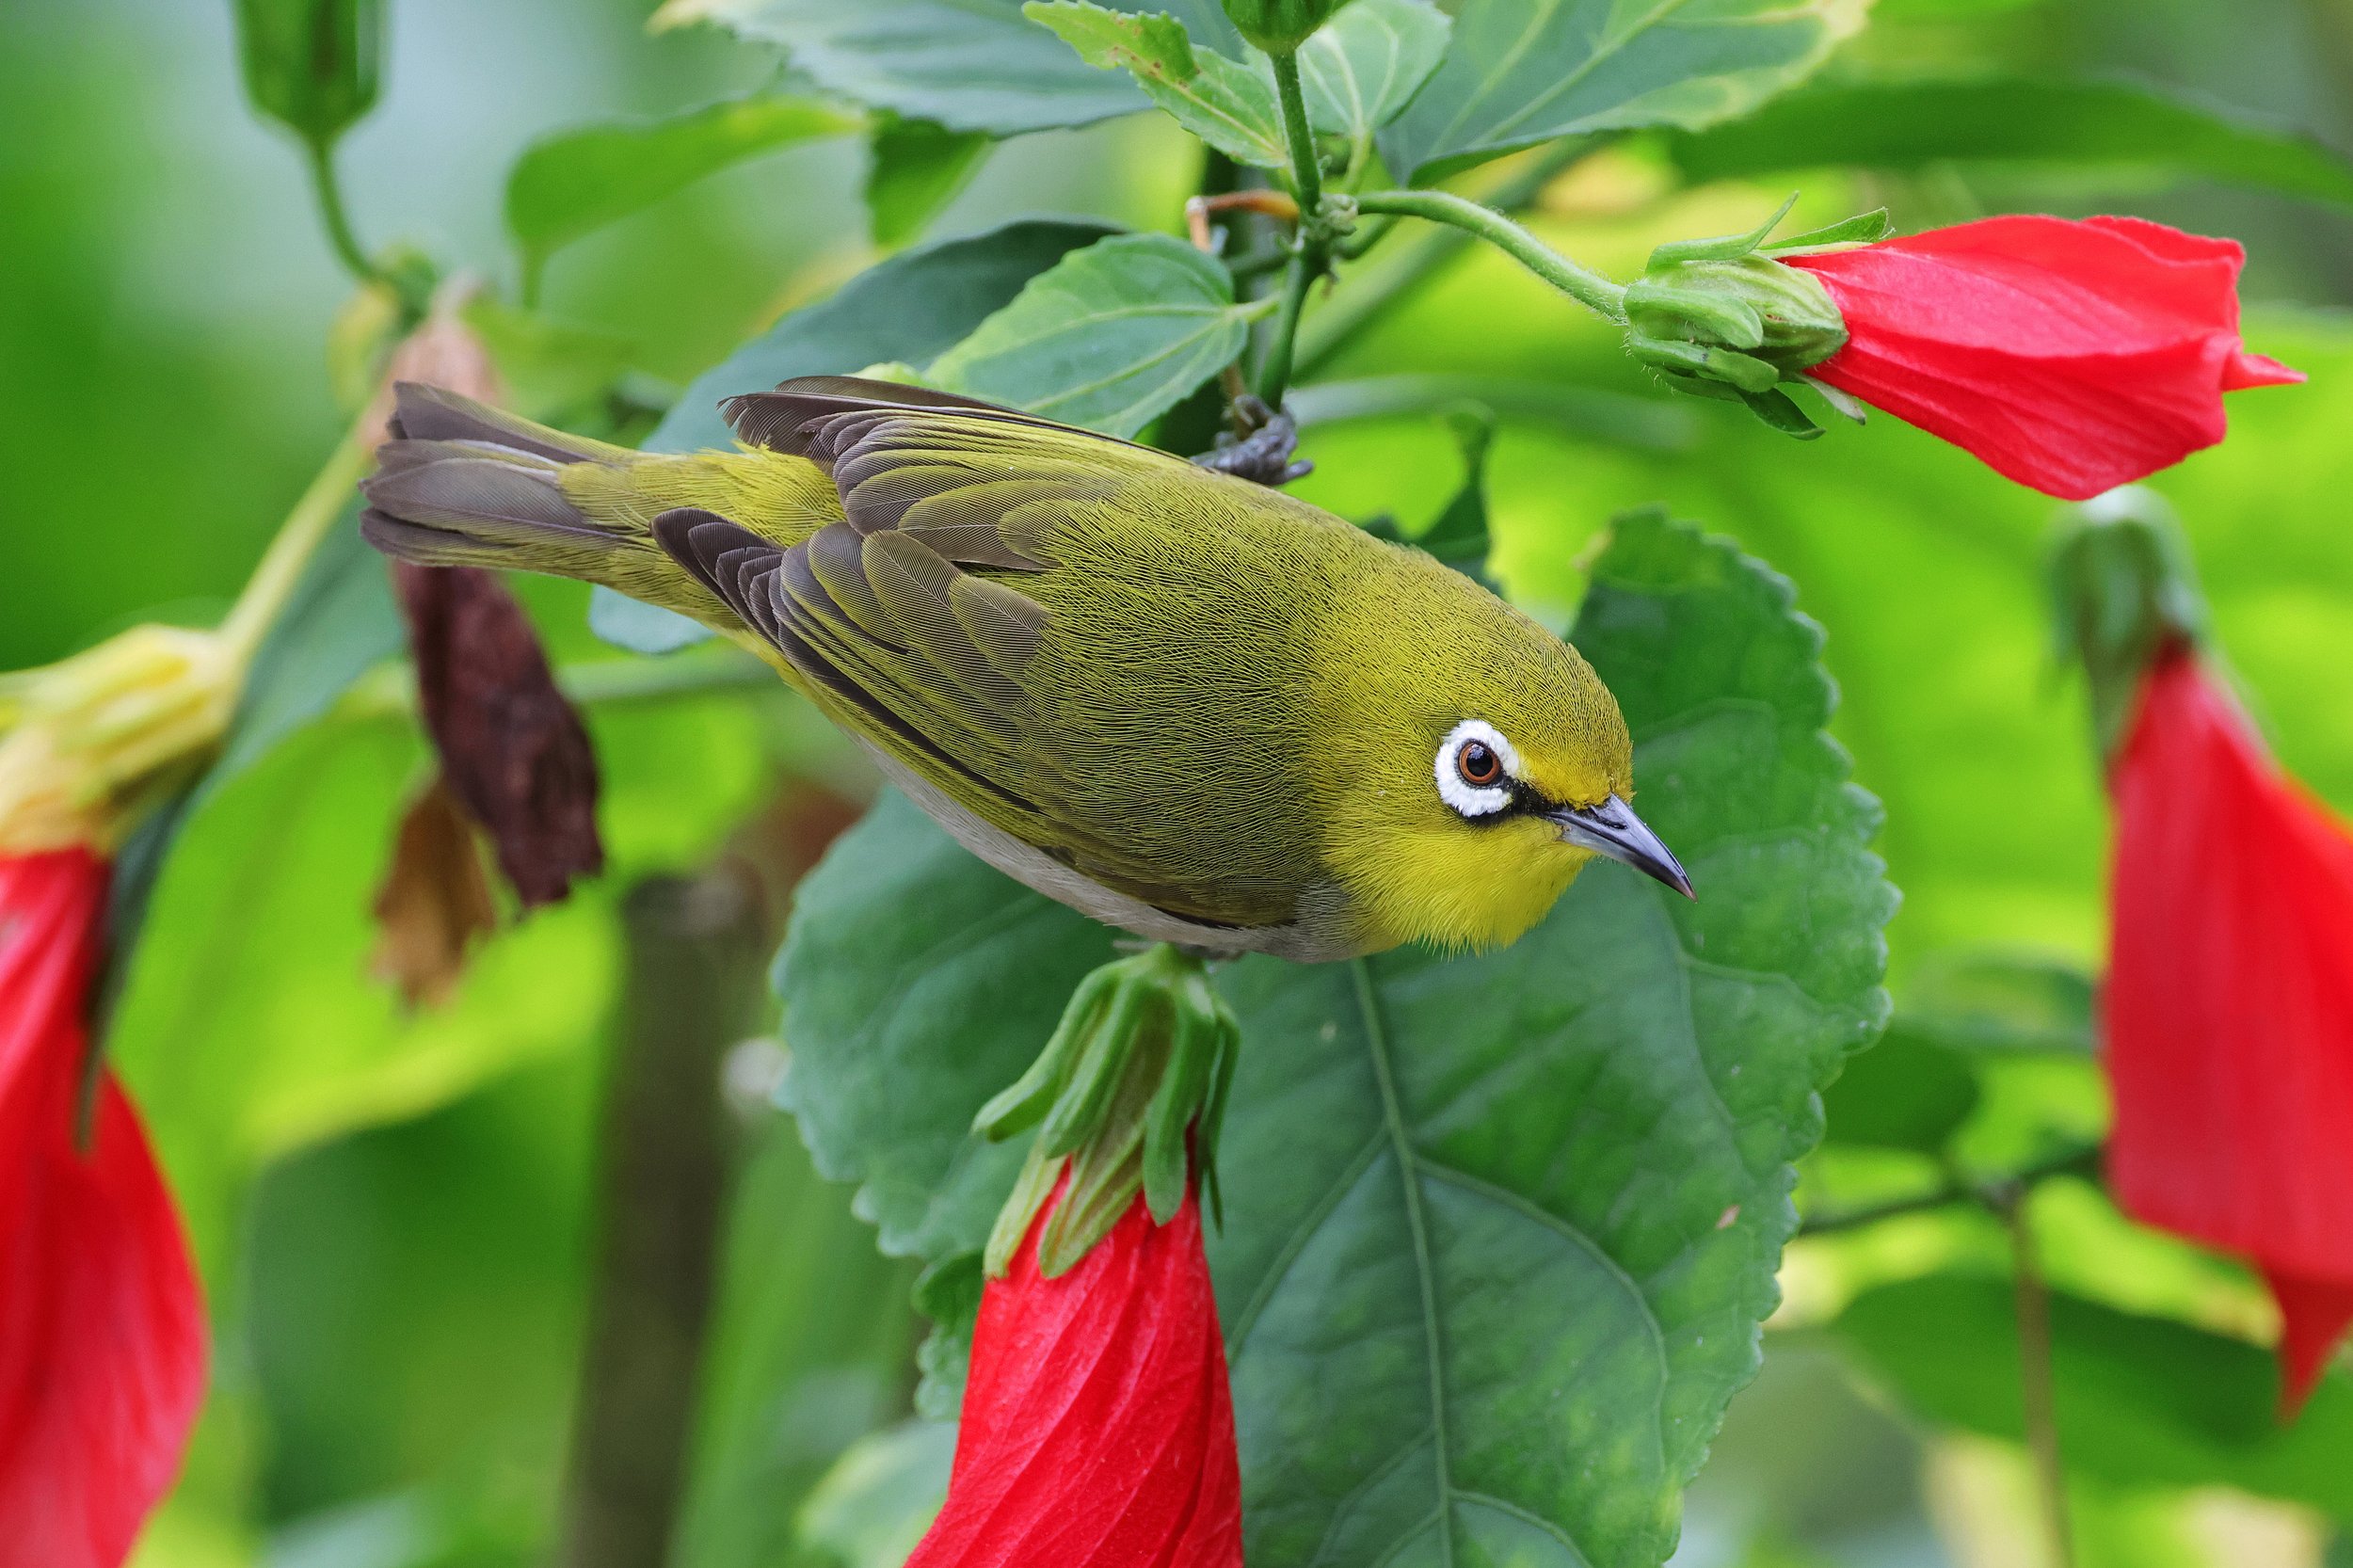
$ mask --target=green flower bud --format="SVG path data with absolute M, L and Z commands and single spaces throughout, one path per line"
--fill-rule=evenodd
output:
M 1294 50 L 1345 5 L 1348 0 L 1222 0 L 1226 14 L 1247 41 L 1268 54 L 1287 54 Z
M 1112 1228 L 1141 1191 L 1157 1224 L 1169 1222 L 1196 1180 L 1213 1215 L 1217 1208 L 1214 1154 L 1239 1038 L 1233 1016 L 1209 985 L 1202 960 L 1164 944 L 1100 967 L 1081 980 L 1054 1035 L 1025 1076 L 981 1110 L 974 1128 L 993 1142 L 1036 1128 L 1028 1161 L 989 1239 L 984 1266 L 992 1278 L 1002 1272 L 1067 1165 L 1071 1185 L 1040 1237 L 1039 1262 L 1048 1278 L 1065 1272 Z
M 2169 504 L 2154 491 L 2138 485 L 2119 488 L 2065 511 L 2048 563 L 2055 650 L 2061 660 L 2081 663 L 2089 683 L 2093 722 L 2104 754 L 2112 757 L 2121 741 L 2147 666 L 2157 654 L 2172 645 L 2201 642 L 2207 616 L 2180 527 Z
M 1735 258 L 1680 261 L 1654 266 L 1626 291 L 1629 336 L 1694 344 L 1704 349 L 1731 350 L 1774 368 L 1780 378 L 1792 378 L 1843 348 L 1848 337 L 1841 314 L 1818 279 L 1759 252 Z M 1739 386 L 1741 379 L 1719 376 Z

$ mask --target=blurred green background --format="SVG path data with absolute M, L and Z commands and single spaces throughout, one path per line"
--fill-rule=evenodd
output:
M 168 875 L 117 1046 L 190 1216 L 217 1323 L 216 1388 L 183 1483 L 142 1548 L 147 1568 L 412 1568 L 545 1561 L 580 1368 L 599 1088 L 609 1054 L 621 890 L 644 875 L 701 866 L 787 775 L 863 792 L 858 770 L 778 693 L 596 709 L 614 868 L 595 888 L 497 939 L 451 1007 L 410 1018 L 367 973 L 369 896 L 420 753 L 404 724 L 355 716 L 301 736 L 207 808 Z M 246 107 L 227 4 L 102 0 L 0 7 L 0 437 L 1 668 L 53 660 L 141 617 L 209 620 L 225 603 L 343 427 L 325 348 L 349 289 L 319 233 L 295 147 Z M 1716 405 L 1674 404 L 1665 450 L 1507 423 L 1490 473 L 1502 577 L 1556 621 L 1579 592 L 1578 553 L 1617 509 L 1657 500 L 1729 534 L 1796 579 L 1845 692 L 1838 731 L 1889 812 L 1881 847 L 1908 903 L 1894 930 L 1897 992 L 1957 952 L 1996 948 L 2094 958 L 2105 827 L 2078 696 L 2052 672 L 2037 563 L 2054 508 L 1888 419 L 1800 447 Z M 2249 244 L 2249 342 L 2312 373 L 2311 387 L 2233 399 L 2233 440 L 2156 481 L 2183 511 L 2232 662 L 2286 760 L 2340 808 L 2353 807 L 2353 213 L 2137 168 L 1973 165 L 1807 177 L 1801 221 L 1885 201 L 1906 230 L 2002 210 L 2131 211 Z M 1856 1289 L 1988 1251 L 1999 1235 L 1963 1217 L 1795 1256 L 1787 1325 L 1699 1485 L 1679 1564 L 1995 1565 L 2031 1561 L 2029 1499 L 2016 1449 L 1909 1416 L 1812 1329 Z M 698 1566 L 842 1560 L 793 1524 L 802 1496 L 850 1443 L 907 1415 L 913 1380 L 907 1287 L 754 1089 L 742 1096 L 741 1180 L 681 1560 Z M 383 104 L 343 145 L 344 189 L 365 244 L 405 243 L 511 288 L 499 201 L 514 153 L 551 128 L 698 104 L 771 81 L 777 60 L 708 28 L 648 35 L 643 0 L 402 0 L 392 7 Z M 870 259 L 856 138 L 792 148 L 715 176 L 564 251 L 547 276 L 547 312 L 614 334 L 647 389 L 674 388 Z M 1885 0 L 1828 75 L 1982 69 L 2158 82 L 2353 150 L 2353 5 L 2341 0 Z M 1498 259 L 1461 264 L 1313 378 L 1418 370 L 1571 384 L 1657 399 L 1609 334 Z M 1161 120 L 1142 118 L 1007 142 L 931 227 L 936 237 L 1041 212 L 1174 231 L 1198 151 Z M 2080 1480 L 2086 1562 L 2310 1565 L 2329 1536 L 2317 1515 L 2241 1496 Z M 1658 237 L 1738 229 L 1772 209 L 1788 180 L 1681 189 L 1664 159 L 1640 146 L 1593 160 L 1545 193 L 1538 226 L 1571 252 L 1624 275 Z M 1413 416 L 1311 428 L 1305 496 L 1350 515 L 1429 519 L 1461 481 L 1461 456 L 1439 421 Z M 2116 1257 L 2145 1264 L 2142 1304 L 2262 1332 L 2246 1285 L 2126 1232 L 2089 1189 L 2060 1184 L 2044 1198 L 2060 1283 L 2112 1296 Z M 1978 1115 L 1996 1143 L 2008 1125 L 2097 1125 L 2097 1090 L 2082 1061 L 1997 1068 Z M 594 657 L 576 592 L 527 590 L 559 657 Z M 1869 1184 L 1884 1174 L 1835 1151 L 1811 1179 Z

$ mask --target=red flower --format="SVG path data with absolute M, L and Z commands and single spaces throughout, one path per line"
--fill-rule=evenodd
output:
M 2156 658 L 2142 683 L 2140 709 L 2110 775 L 2117 817 L 2110 967 L 2105 1002 L 2107 1067 L 2116 1111 L 2109 1150 L 2111 1185 L 2121 1205 L 2137 1219 L 2248 1258 L 2263 1271 L 2282 1311 L 2283 1410 L 2293 1411 L 2310 1392 L 2353 1315 L 2353 837 L 2273 763 L 2232 700 L 2179 646 Z
M 2223 392 L 2301 381 L 2302 374 L 2242 348 L 2235 285 L 2244 259 L 2240 246 L 2128 217 L 2000 216 L 1841 251 L 1785 258 L 1819 279 L 1843 314 L 1849 341 L 1809 375 L 1969 451 L 2009 478 L 2059 498 L 2078 501 L 2147 475 L 2224 438 Z
M 88 1037 L 85 1021 L 109 881 L 106 862 L 80 847 L 0 858 L 0 1541 L 6 1560 L 52 1568 L 114 1568 L 128 1553 L 144 1518 L 170 1483 L 205 1385 L 202 1306 L 182 1231 L 135 1112 L 110 1071 L 102 1077 L 88 1142 L 76 1140 L 75 1115 Z
M 1241 1568 L 1240 1474 L 1226 1364 L 1203 1244 L 1198 1202 L 1190 1194 L 1168 1224 L 1155 1225 L 1140 1193 L 1112 1231 L 1064 1275 L 1041 1278 L 1037 1257 L 1039 1233 L 1062 1194 L 1059 1190 L 1031 1227 L 1006 1275 L 987 1283 L 978 1319 L 950 1492 L 939 1517 L 907 1561 L 915 1568 Z

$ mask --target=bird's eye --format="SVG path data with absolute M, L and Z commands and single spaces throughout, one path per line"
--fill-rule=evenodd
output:
M 1480 719 L 1465 719 L 1455 725 L 1442 740 L 1434 759 L 1434 779 L 1440 798 L 1463 818 L 1473 820 L 1492 819 L 1511 808 L 1514 801 L 1511 782 L 1520 765 L 1512 744 L 1491 725 Z

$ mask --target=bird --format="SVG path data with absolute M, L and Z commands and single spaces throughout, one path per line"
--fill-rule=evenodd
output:
M 559 432 L 434 386 L 402 383 L 360 519 L 365 539 L 390 556 L 423 564 L 517 568 L 585 580 L 696 618 L 760 656 L 871 753 L 882 775 L 978 857 L 1043 894 L 1129 934 L 1216 956 L 1259 952 L 1304 963 L 1347 959 L 1417 940 L 1446 951 L 1497 948 L 1529 930 L 1595 856 L 1616 859 L 1690 897 L 1692 886 L 1673 853 L 1634 811 L 1630 735 L 1615 698 L 1577 650 L 1466 575 L 1293 497 L 1149 447 L 924 387 L 851 376 L 805 376 L 723 402 L 736 449 L 654 455 Z

